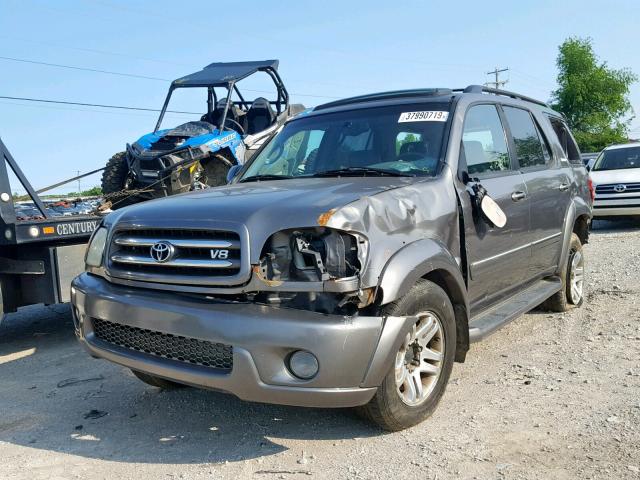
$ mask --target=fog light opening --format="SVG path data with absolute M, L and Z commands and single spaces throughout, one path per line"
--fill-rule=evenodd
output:
M 316 376 L 319 370 L 319 364 L 317 358 L 311 353 L 306 351 L 298 350 L 291 354 L 288 359 L 288 367 L 291 373 L 298 378 L 305 380 L 308 380 Z

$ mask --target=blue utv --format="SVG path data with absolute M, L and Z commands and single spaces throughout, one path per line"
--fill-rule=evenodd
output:
M 277 71 L 279 60 L 223 63 L 213 63 L 201 70 L 172 82 L 154 131 L 141 137 L 133 145 L 127 144 L 126 151 L 115 154 L 108 162 L 102 176 L 102 189 L 108 206 L 115 209 L 132 203 L 218 185 L 226 183 L 228 170 L 235 165 L 242 165 L 265 141 L 271 137 L 286 120 L 304 109 L 302 105 L 290 105 L 287 91 Z M 160 129 L 173 92 L 180 88 L 201 88 L 206 90 L 206 111 L 198 121 L 191 121 L 170 129 Z M 259 72 L 267 74 L 275 85 L 275 99 L 259 97 L 252 101 L 246 100 L 238 87 L 238 82 Z

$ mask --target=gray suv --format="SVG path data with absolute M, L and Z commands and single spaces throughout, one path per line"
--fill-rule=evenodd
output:
M 433 412 L 446 387 L 454 361 L 463 362 L 470 345 L 536 306 L 560 312 L 582 304 L 584 284 L 583 244 L 587 242 L 593 198 L 579 151 L 561 115 L 540 102 L 509 92 L 472 86 L 462 89 L 426 89 L 373 94 L 325 104 L 292 118 L 246 165 L 232 169 L 229 185 L 143 203 L 110 214 L 93 235 L 86 257 L 86 271 L 72 282 L 76 335 L 91 354 L 130 368 L 139 379 L 161 388 L 189 385 L 229 392 L 245 400 L 312 407 L 355 407 L 384 429 L 399 430 L 421 422 Z

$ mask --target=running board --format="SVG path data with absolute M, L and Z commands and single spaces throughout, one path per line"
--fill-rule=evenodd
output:
M 503 326 L 542 303 L 545 300 L 557 292 L 562 288 L 562 284 L 559 278 L 542 279 L 525 290 L 490 309 L 481 313 L 478 317 L 471 321 L 469 331 L 469 338 L 470 342 L 476 342 L 483 339 Z

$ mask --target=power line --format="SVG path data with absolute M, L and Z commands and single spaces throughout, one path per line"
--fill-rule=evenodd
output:
M 107 70 L 97 69 L 61 64 L 51 63 L 19 58 L 0 56 L 0 60 L 11 61 L 38 65 L 52 67 L 68 69 L 83 71 L 135 78 L 149 80 L 168 82 L 173 81 L 168 79 L 163 78 L 146 76 L 122 72 L 118 72 Z M 297 96 L 318 98 L 335 99 L 341 98 L 341 97 L 291 92 L 291 95 Z M 263 90 L 247 89 L 242 89 L 245 91 L 260 93 L 274 93 L 272 92 Z
M 159 112 L 162 110 L 141 107 L 121 106 L 116 105 L 100 104 L 66 101 L 23 97 L 0 96 L 0 99 L 4 99 L 25 101 L 34 102 L 56 104 L 70 105 L 92 107 L 108 108 L 140 111 Z M 167 113 L 190 114 L 199 114 L 202 112 L 195 112 L 179 111 L 167 110 Z
M 486 82 L 484 86 L 488 86 L 492 85 L 497 89 L 504 85 L 509 81 L 507 80 L 500 81 L 499 78 L 499 74 L 503 72 L 509 71 L 509 67 L 505 68 L 499 69 L 496 66 L 493 71 L 487 72 L 485 73 L 488 75 L 494 75 L 495 77 L 495 81 L 493 82 Z
M 118 72 L 74 66 L 59 64 L 36 61 L 25 59 L 10 57 L 0 56 L 0 59 L 10 61 L 53 67 L 77 70 L 83 71 L 128 77 L 150 80 L 170 82 L 171 80 L 156 77 L 152 77 L 141 75 Z
M 84 52 L 93 53 L 103 55 L 114 56 L 134 59 L 134 60 L 151 62 L 184 67 L 192 68 L 192 65 L 147 57 L 143 57 L 119 52 L 87 48 L 65 45 L 58 43 L 47 42 L 24 38 L 12 37 L 5 35 L 0 35 L 0 38 L 10 40 L 38 45 L 43 45 L 48 47 L 52 47 Z

